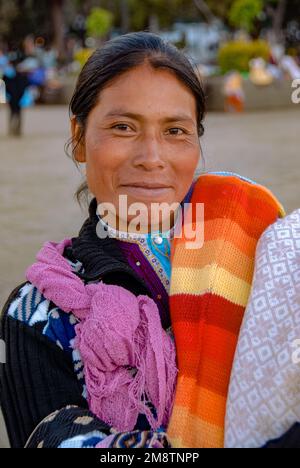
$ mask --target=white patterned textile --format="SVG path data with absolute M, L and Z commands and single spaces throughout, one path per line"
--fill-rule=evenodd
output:
M 300 334 L 300 209 L 270 226 L 263 234 L 257 246 L 255 269 L 251 293 L 241 329 L 231 376 L 227 405 L 225 428 L 225 448 L 255 448 L 264 446 L 268 441 L 281 437 L 295 423 L 300 421 L 300 360 L 295 357 L 299 356 Z

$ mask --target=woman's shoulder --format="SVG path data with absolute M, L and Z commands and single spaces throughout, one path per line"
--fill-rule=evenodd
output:
M 25 281 L 14 289 L 10 294 L 2 310 L 2 318 L 10 317 L 26 324 L 31 325 L 37 321 L 37 315 L 41 321 L 46 321 L 47 319 L 50 303 L 34 285 L 28 281 Z
M 19 284 L 11 291 L 4 304 L 1 311 L 0 318 L 2 321 L 11 315 L 11 311 L 17 307 L 22 301 L 23 298 L 26 294 L 29 288 L 30 283 L 27 281 L 25 281 L 20 284 Z
M 79 320 L 71 313 L 65 312 L 52 301 L 48 299 L 38 287 L 28 279 L 13 289 L 5 303 L 0 316 L 0 334 L 6 335 L 17 327 L 24 332 L 22 333 L 40 335 L 44 339 L 53 343 L 75 359 L 72 345 L 75 335 L 75 327 Z M 77 274 L 81 267 L 81 262 L 77 261 L 71 253 L 70 249 L 64 248 L 63 255 L 68 262 L 73 272 Z
M 72 354 L 72 341 L 75 336 L 75 326 L 78 322 L 75 316 L 71 313 L 64 312 L 52 301 L 46 298 L 44 295 L 34 284 L 27 280 L 16 287 L 10 294 L 2 310 L 1 316 L 2 328 L 5 323 L 9 324 L 17 321 L 27 328 L 35 329 L 39 333 L 57 345 L 66 352 Z M 68 260 L 74 272 L 77 268 L 77 263 L 72 262 L 72 258 Z
M 60 315 L 65 313 L 56 306 L 52 301 L 48 300 L 38 288 L 28 280 L 15 287 L 9 295 L 2 310 L 1 318 L 10 317 L 28 325 L 34 325 L 37 323 L 42 323 L 47 321 L 50 313 L 54 310 Z M 64 256 L 75 273 L 77 272 L 78 268 L 81 264 L 72 257 L 68 249 L 65 249 Z
M 9 296 L 2 310 L 0 324 L 0 335 L 7 335 L 1 338 L 6 338 L 17 328 L 27 335 L 35 334 L 34 336 L 41 335 L 42 339 L 51 342 L 57 346 L 73 359 L 78 360 L 74 353 L 72 345 L 75 335 L 75 327 L 78 321 L 74 315 L 63 311 L 41 293 L 38 288 L 28 281 L 26 281 L 14 289 Z

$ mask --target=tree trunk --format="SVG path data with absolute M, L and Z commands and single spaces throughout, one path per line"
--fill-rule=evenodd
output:
M 129 9 L 128 0 L 121 0 L 121 25 L 122 33 L 125 34 L 129 32 L 130 28 L 130 16 Z
M 211 10 L 207 4 L 204 0 L 194 0 L 194 3 L 200 12 L 204 17 L 209 24 L 215 20 L 215 17 Z
M 283 37 L 283 33 L 282 29 L 287 6 L 287 0 L 278 0 L 278 5 L 275 11 L 274 10 L 273 23 L 273 31 L 274 37 L 277 43 L 282 43 L 284 39 Z
M 158 33 L 159 29 L 159 19 L 157 15 L 153 13 L 152 13 L 149 18 L 149 28 L 150 32 L 154 33 Z
M 64 35 L 64 17 L 63 12 L 64 0 L 51 0 L 50 2 L 51 10 L 51 14 L 53 26 L 54 36 L 54 45 L 58 52 L 58 56 L 60 60 L 64 60 L 65 56 Z

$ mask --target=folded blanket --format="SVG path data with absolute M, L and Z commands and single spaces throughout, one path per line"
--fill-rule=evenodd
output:
M 276 221 L 283 213 L 282 207 L 271 193 L 263 187 L 239 178 L 208 174 L 200 177 L 195 187 L 191 201 L 192 209 L 198 203 L 204 203 L 204 247 L 194 250 L 188 248 L 187 240 L 184 236 L 175 240 L 172 251 L 172 268 L 170 302 L 172 327 L 175 338 L 179 372 L 176 389 L 175 402 L 168 431 L 172 446 L 179 447 L 223 447 L 226 406 L 230 377 L 241 325 L 250 293 L 253 276 L 256 245 L 264 230 Z M 191 224 L 197 226 L 196 212 L 194 209 Z
M 245 314 L 241 330 L 231 378 L 227 406 L 225 447 L 261 447 L 270 440 L 281 436 L 300 420 L 300 367 L 299 360 L 295 359 L 297 342 L 299 348 L 300 332 L 300 209 L 270 226 L 261 237 L 257 249 L 255 274 L 250 299 Z

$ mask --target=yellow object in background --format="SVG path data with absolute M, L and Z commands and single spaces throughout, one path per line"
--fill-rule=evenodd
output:
M 267 86 L 273 83 L 274 79 L 273 75 L 268 71 L 267 66 L 265 60 L 261 58 L 257 58 L 250 61 L 249 65 L 250 67 L 250 73 L 249 77 L 251 82 L 256 85 L 261 86 Z

